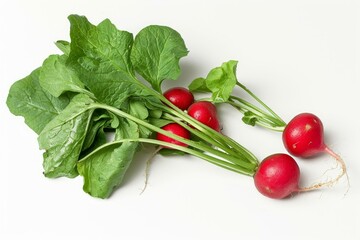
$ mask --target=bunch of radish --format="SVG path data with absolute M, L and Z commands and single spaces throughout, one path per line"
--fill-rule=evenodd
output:
M 293 118 L 291 121 L 282 128 L 277 129 L 283 131 L 282 138 L 285 147 L 291 155 L 301 158 L 307 158 L 312 157 L 320 153 L 325 152 L 329 154 L 335 158 L 341 166 L 341 173 L 334 179 L 324 182 L 319 183 L 309 187 L 299 187 L 300 174 L 300 170 L 298 165 L 294 158 L 287 154 L 283 153 L 272 154 L 259 163 L 258 167 L 249 175 L 253 176 L 255 185 L 258 191 L 265 196 L 276 199 L 280 199 L 288 197 L 296 193 L 313 190 L 336 183 L 339 179 L 345 175 L 347 176 L 345 164 L 341 157 L 332 151 L 324 142 L 324 136 L 323 125 L 320 119 L 315 115 L 308 113 L 301 113 Z M 177 107 L 186 112 L 188 115 L 218 132 L 220 132 L 220 123 L 217 114 L 216 105 L 209 101 L 195 101 L 194 96 L 188 89 L 181 87 L 177 87 L 167 90 L 164 94 L 165 98 Z M 177 123 L 170 123 L 163 127 L 162 129 L 187 139 L 190 139 L 191 135 L 187 129 Z M 175 140 L 158 132 L 157 137 L 158 140 L 172 143 L 184 147 L 188 146 L 180 141 Z M 263 104 L 269 109 L 265 104 L 261 102 Z M 248 92 L 252 93 L 247 89 Z
M 237 61 L 231 60 L 210 70 L 207 76 L 194 79 L 187 88 L 177 87 L 162 93 L 162 84 L 164 80 L 177 80 L 181 72 L 179 61 L 189 52 L 180 34 L 169 26 L 149 25 L 135 35 L 129 32 L 118 29 L 108 18 L 97 25 L 91 24 L 85 16 L 70 15 L 70 42 L 60 40 L 55 43 L 63 54 L 52 54 L 44 60 L 43 65 L 33 71 L 26 77 L 17 81 L 11 86 L 7 99 L 7 106 L 14 115 L 24 117 L 26 124 L 37 134 L 40 149 L 44 150 L 43 159 L 44 175 L 49 178 L 66 177 L 73 178 L 80 175 L 84 178 L 83 190 L 94 197 L 107 198 L 122 182 L 125 174 L 137 151 L 141 149 L 142 143 L 157 145 L 156 153 L 164 155 L 189 154 L 231 171 L 253 177 L 257 188 L 263 194 L 272 198 L 284 198 L 294 193 L 313 190 L 333 184 L 346 174 L 346 167 L 343 160 L 324 144 L 323 126 L 319 118 L 309 113 L 300 114 L 287 124 L 273 111 L 238 80 L 236 76 Z M 300 170 L 293 157 L 284 153 L 271 155 L 262 161 L 242 145 L 221 132 L 221 127 L 216 108 L 219 104 L 229 104 L 243 114 L 242 122 L 253 126 L 257 125 L 272 130 L 283 132 L 284 145 L 290 154 L 297 157 L 310 157 L 323 152 L 330 154 L 341 164 L 342 171 L 335 179 L 304 188 L 299 186 Z M 253 104 L 237 94 L 234 88 L 240 88 L 258 103 Z M 211 93 L 209 98 L 195 99 L 195 92 Z M 114 137 L 108 138 L 107 133 L 114 133 Z

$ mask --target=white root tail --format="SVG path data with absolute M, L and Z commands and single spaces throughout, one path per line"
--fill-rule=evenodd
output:
M 318 183 L 308 187 L 299 188 L 297 192 L 305 192 L 319 189 L 323 187 L 330 187 L 334 185 L 336 183 L 344 176 L 346 176 L 348 185 L 348 190 L 350 186 L 349 182 L 349 178 L 347 172 L 346 165 L 344 161 L 341 157 L 326 146 L 324 150 L 324 152 L 325 152 L 332 156 L 337 162 L 340 166 L 341 167 L 341 171 L 334 179 L 324 182 Z
M 145 191 L 148 184 L 148 183 L 150 168 L 151 161 L 156 155 L 163 147 L 161 146 L 159 146 L 152 154 L 150 157 L 151 158 L 148 158 L 146 162 L 145 173 L 145 177 L 144 186 L 141 192 L 140 191 L 140 195 Z

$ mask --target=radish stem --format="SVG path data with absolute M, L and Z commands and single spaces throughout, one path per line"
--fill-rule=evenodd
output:
M 252 97 L 260 104 L 270 113 L 281 122 L 282 122 L 283 125 L 287 125 L 286 124 L 275 112 L 262 101 L 254 94 L 245 86 L 239 82 L 235 83 Z
M 236 156 L 228 154 L 226 152 L 217 150 L 209 146 L 190 140 L 181 137 L 168 131 L 166 131 L 147 122 L 133 116 L 114 107 L 107 105 L 94 103 L 93 107 L 97 108 L 101 108 L 109 111 L 121 117 L 126 118 L 151 130 L 157 132 L 174 139 L 178 141 L 186 144 L 194 149 L 178 146 L 174 144 L 165 143 L 164 141 L 159 141 L 152 139 L 143 139 L 139 140 L 133 139 L 130 141 L 136 141 L 157 144 L 170 147 L 198 157 L 206 160 L 212 163 L 237 172 L 252 176 L 254 173 L 258 165 L 256 159 L 251 162 L 244 159 L 244 155 L 245 157 L 251 156 L 249 151 L 242 147 L 241 151 L 245 154 L 241 156 L 236 155 Z M 204 139 L 206 142 L 209 139 Z M 175 145 L 177 147 L 172 147 Z M 221 134 L 217 133 L 218 134 L 222 136 Z

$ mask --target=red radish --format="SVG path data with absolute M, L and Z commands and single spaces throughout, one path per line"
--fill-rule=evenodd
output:
M 287 197 L 293 193 L 299 191 L 299 186 L 300 170 L 298 165 L 294 159 L 290 156 L 286 154 L 279 153 L 279 154 L 270 155 L 261 162 L 254 176 L 255 185 L 259 192 L 268 197 L 276 199 L 281 199 Z
M 175 87 L 168 90 L 163 94 L 165 97 L 167 99 L 172 103 L 179 108 L 183 110 L 186 110 L 194 101 L 194 97 L 192 93 L 187 89 L 182 87 Z
M 220 124 L 218 120 L 216 106 L 210 102 L 204 101 L 200 101 L 193 103 L 188 109 L 188 114 L 195 119 L 204 124 L 208 126 L 216 131 L 220 132 Z
M 295 156 L 304 157 L 304 158 L 313 156 L 318 153 L 325 151 L 326 146 L 324 143 L 323 125 L 321 121 L 318 117 L 313 114 L 309 113 L 301 113 L 293 118 L 287 125 L 284 130 L 283 135 L 283 141 L 286 148 L 289 153 Z
M 171 123 L 166 125 L 162 128 L 162 129 L 170 132 L 186 139 L 190 139 L 190 132 L 180 125 L 176 123 Z M 162 141 L 174 144 L 185 147 L 187 147 L 187 144 L 181 142 L 169 137 L 164 135 L 160 133 L 157 133 L 156 139 Z M 165 148 L 169 148 L 170 147 L 162 146 Z
M 342 172 L 334 179 L 323 183 L 317 184 L 311 187 L 302 189 L 301 191 L 306 191 L 319 188 L 323 186 L 329 186 L 333 184 L 339 180 L 343 175 L 347 175 L 346 170 L 346 166 L 344 162 L 340 156 L 332 151 L 324 142 L 324 130 L 323 125 L 321 121 L 318 117 L 313 114 L 309 113 L 301 113 L 296 116 L 288 123 L 283 132 L 283 142 L 285 147 L 289 153 L 295 156 L 306 158 L 311 157 L 319 153 L 325 152 L 329 154 L 336 159 L 336 160 L 341 166 Z

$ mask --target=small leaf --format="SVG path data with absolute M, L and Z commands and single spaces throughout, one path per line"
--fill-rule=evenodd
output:
M 80 160 L 89 154 L 94 151 L 99 147 L 108 142 L 108 133 L 105 132 L 105 126 L 100 126 L 97 130 L 97 132 L 93 132 L 89 127 L 89 132 L 83 144 L 82 152 L 81 153 L 79 157 Z M 89 141 L 88 138 L 88 137 L 89 135 L 94 133 L 95 135 L 92 142 L 85 148 L 85 144 L 90 143 L 85 141 Z
M 134 122 L 123 118 L 119 118 L 119 125 L 115 133 L 115 139 L 122 139 L 131 138 L 133 139 L 138 138 L 140 137 L 139 130 L 139 125 Z
M 157 119 L 161 117 L 163 113 L 163 111 L 158 109 L 153 109 L 149 111 L 149 115 L 150 117 L 155 118 Z
M 55 42 L 55 45 L 67 56 L 69 56 L 70 52 L 70 43 L 66 41 L 62 40 L 59 40 Z
M 82 151 L 86 150 L 92 146 L 93 146 L 95 141 L 99 136 L 99 132 L 103 132 L 104 127 L 107 125 L 111 118 L 107 115 L 100 112 L 95 111 L 93 114 L 92 119 L 89 124 L 87 133 L 83 143 L 82 150 Z
M 143 102 L 136 100 L 131 100 L 130 103 L 129 108 L 130 106 L 129 113 L 132 115 L 138 118 L 143 120 L 148 118 L 149 114 L 149 112 L 147 108 L 144 104 Z
M 212 93 L 213 102 L 226 102 L 230 96 L 236 84 L 237 80 L 236 75 L 236 71 L 237 61 L 230 60 L 230 61 L 224 63 L 219 67 L 212 69 L 209 73 L 206 79 L 206 84 Z
M 188 87 L 191 92 L 211 92 L 209 88 L 207 87 L 206 83 L 206 79 L 202 78 L 195 78 Z
M 150 83 L 155 90 L 161 92 L 161 82 L 166 79 L 174 80 L 178 78 L 180 74 L 179 60 L 188 54 L 185 44 L 180 34 L 171 28 L 164 26 L 151 25 L 143 29 L 136 35 L 133 48 L 131 54 L 131 60 L 136 71 L 146 80 Z
M 110 124 L 111 128 L 115 129 L 118 128 L 119 124 L 120 126 L 120 122 L 119 117 L 114 114 L 110 112 L 109 115 L 111 116 L 111 120 Z
M 249 111 L 247 111 L 246 113 L 245 111 L 243 118 L 242 116 L 242 121 L 246 124 L 253 126 L 255 126 L 255 125 L 257 121 L 258 120 L 256 115 Z

